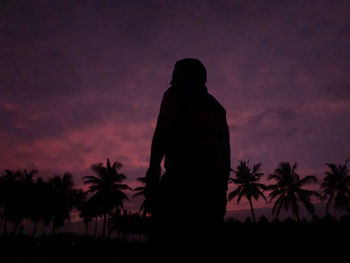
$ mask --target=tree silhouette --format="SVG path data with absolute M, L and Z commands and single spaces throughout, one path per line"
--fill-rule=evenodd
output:
M 276 198 L 278 199 L 275 202 L 272 210 L 272 214 L 278 217 L 281 209 L 283 208 L 287 210 L 291 207 L 294 216 L 298 222 L 300 220 L 299 215 L 299 206 L 298 202 L 301 202 L 305 207 L 309 213 L 314 214 L 314 207 L 310 200 L 312 196 L 320 197 L 320 194 L 315 191 L 308 190 L 301 188 L 304 186 L 313 183 L 317 182 L 316 176 L 305 176 L 302 180 L 296 171 L 297 166 L 296 162 L 292 168 L 289 162 L 281 162 L 277 168 L 275 169 L 274 174 L 269 175 L 269 180 L 274 179 L 277 183 L 273 185 L 268 186 L 268 189 L 273 191 L 269 194 L 270 202 Z
M 95 219 L 95 225 L 94 234 L 96 237 L 97 233 L 98 217 L 103 216 L 104 212 L 102 209 L 100 195 L 95 195 L 97 194 L 93 195 L 86 201 L 89 202 L 89 213 L 91 213 Z
M 145 196 L 146 186 L 145 187 L 146 181 L 146 177 L 141 177 L 137 178 L 138 181 L 144 184 L 144 186 L 141 186 L 134 189 L 134 191 L 137 193 L 133 194 L 133 197 L 141 196 Z M 141 205 L 140 210 L 141 213 L 142 211 L 143 216 L 147 216 L 146 215 L 151 213 L 151 206 L 148 199 L 145 199 Z
M 6 234 L 7 232 L 7 223 L 12 222 L 15 226 L 14 232 L 16 232 L 18 226 L 24 217 L 24 213 L 23 196 L 21 184 L 21 180 L 23 177 L 23 173 L 19 170 L 15 172 L 10 170 L 5 170 L 0 182 L 1 194 L 1 201 L 3 209 L 4 224 L 3 229 L 3 233 Z
M 39 218 L 40 220 L 41 213 L 40 204 L 42 196 L 40 196 L 40 189 L 38 189 L 38 184 L 34 181 L 34 177 L 37 173 L 37 170 L 29 170 L 25 169 L 21 177 L 21 188 L 22 196 L 23 212 L 24 218 L 29 220 L 34 223 L 33 233 L 32 236 L 34 237 L 36 233 L 37 225 Z
M 47 224 L 52 223 L 52 234 L 55 234 L 57 227 L 64 226 L 65 219 L 69 221 L 70 217 L 70 212 L 75 205 L 75 196 L 77 190 L 73 189 L 74 184 L 71 173 L 65 173 L 62 178 L 57 175 L 52 178 L 48 183 L 50 191 L 47 198 L 50 200 L 50 206 L 46 207 L 45 216 L 45 223 Z
M 99 206 L 99 210 L 103 215 L 103 229 L 102 236 L 105 237 L 107 215 L 111 213 L 114 208 L 123 208 L 123 203 L 128 199 L 123 190 L 131 189 L 125 184 L 122 184 L 122 181 L 127 177 L 118 171 L 122 168 L 122 164 L 118 162 L 114 162 L 112 166 L 109 159 L 107 159 L 106 167 L 101 163 L 93 164 L 91 168 L 92 170 L 98 176 L 84 176 L 84 181 L 86 184 L 90 184 L 88 192 L 93 193 L 92 199 L 93 197 Z
M 330 170 L 325 172 L 326 176 L 321 184 L 321 188 L 324 199 L 328 199 L 326 207 L 327 214 L 331 205 L 333 204 L 335 210 L 340 210 L 345 209 L 350 215 L 350 176 L 349 171 L 347 167 L 347 161 L 344 165 L 340 164 L 338 166 L 332 163 L 326 164 Z
M 94 217 L 98 217 L 98 213 L 99 214 L 97 210 L 98 209 L 98 205 L 96 204 L 95 203 L 93 198 L 87 199 L 87 196 L 88 192 L 83 192 L 81 200 L 81 202 L 78 207 L 77 207 L 80 213 L 79 215 L 83 220 L 84 225 L 85 223 L 85 235 L 88 235 L 88 230 L 89 224 L 93 219 Z
M 117 209 L 112 213 L 111 220 L 111 228 L 108 230 L 111 232 L 117 232 L 119 237 L 127 237 L 128 234 L 137 234 L 141 235 L 147 232 L 147 225 L 149 221 L 149 217 L 140 216 L 140 214 L 138 213 L 131 213 L 125 210 L 122 212 L 118 209 Z
M 30 199 L 30 205 L 29 218 L 34 224 L 32 235 L 33 239 L 35 237 L 37 229 L 38 222 L 44 219 L 45 215 L 46 208 L 50 206 L 51 205 L 49 201 L 50 191 L 49 186 L 48 188 L 48 183 L 44 182 L 42 178 L 40 176 L 32 186 L 32 191 Z
M 253 169 L 249 168 L 249 161 L 239 161 L 239 164 L 235 170 L 230 169 L 235 173 L 236 178 L 230 178 L 228 182 L 236 184 L 239 186 L 229 194 L 228 198 L 230 201 L 236 197 L 237 197 L 237 205 L 243 196 L 246 197 L 249 202 L 252 215 L 253 221 L 256 222 L 254 211 L 252 203 L 252 197 L 257 201 L 260 196 L 267 202 L 263 192 L 266 188 L 265 185 L 258 182 L 263 175 L 263 173 L 259 172 L 261 164 L 259 163 L 253 166 Z

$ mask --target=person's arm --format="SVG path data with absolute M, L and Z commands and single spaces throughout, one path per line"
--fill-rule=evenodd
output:
M 231 163 L 230 144 L 230 135 L 228 126 L 226 118 L 226 113 L 225 116 L 224 125 L 223 136 L 224 154 L 225 161 L 224 166 L 225 164 L 225 171 L 226 175 L 225 180 L 228 184 L 228 181 L 231 169 Z
M 150 162 L 149 167 L 151 169 L 158 169 L 165 154 L 165 149 L 166 137 L 168 126 L 169 118 L 168 114 L 169 102 L 169 95 L 167 90 L 163 96 L 159 113 L 155 130 L 152 141 L 151 150 Z
M 222 135 L 221 137 L 224 162 L 223 161 L 224 168 L 223 166 L 223 171 L 222 192 L 222 213 L 221 211 L 223 218 L 226 213 L 227 198 L 228 182 L 230 174 L 231 168 L 231 164 L 230 143 L 230 135 L 228 126 L 226 118 L 226 112 L 224 113 L 222 124 L 223 122 L 222 129 Z
M 165 154 L 165 147 L 168 122 L 168 117 L 169 98 L 168 90 L 164 95 L 161 104 L 160 111 L 158 117 L 156 126 L 152 141 L 151 150 L 150 161 L 148 170 L 146 174 L 146 187 L 145 196 L 147 200 L 147 197 L 151 203 L 156 190 L 155 188 L 158 184 L 160 179 L 161 169 L 160 165 L 163 158 Z

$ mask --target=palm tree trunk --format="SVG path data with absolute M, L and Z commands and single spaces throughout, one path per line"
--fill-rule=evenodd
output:
M 252 216 L 254 224 L 256 221 L 253 207 L 251 198 L 249 198 L 249 200 Z
M 35 220 L 34 223 L 34 227 L 32 235 L 32 238 L 35 238 L 36 233 L 37 229 L 37 226 L 38 220 Z
M 101 236 L 105 237 L 106 223 L 106 213 L 105 212 L 104 217 L 103 221 L 104 219 L 103 224 L 103 235 Z

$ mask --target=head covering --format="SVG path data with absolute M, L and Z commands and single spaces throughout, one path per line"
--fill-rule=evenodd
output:
M 172 86 L 186 86 L 190 85 L 199 86 L 204 86 L 204 83 L 205 85 L 207 79 L 207 75 L 206 70 L 204 66 L 198 59 L 190 58 L 186 58 L 176 62 L 172 77 L 172 79 L 170 83 Z

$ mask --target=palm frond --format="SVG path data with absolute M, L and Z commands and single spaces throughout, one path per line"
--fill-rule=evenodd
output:
M 268 190 L 272 190 L 274 191 L 270 192 L 269 196 L 270 198 L 270 202 L 275 198 L 280 195 L 284 193 L 284 191 L 276 187 L 277 188 L 271 189 Z
M 132 197 L 144 196 L 145 193 L 144 190 L 140 190 L 132 195 L 134 196 Z
M 275 217 L 278 217 L 281 209 L 284 204 L 285 198 L 284 194 L 283 196 L 282 194 L 276 201 L 273 206 L 272 210 L 272 214 L 275 215 L 277 216 Z
M 131 190 L 133 189 L 128 186 L 129 185 L 123 184 L 115 184 L 116 188 L 123 190 Z
M 279 181 L 281 178 L 282 177 L 278 174 L 271 174 L 268 176 L 268 180 L 272 180 L 273 179 L 277 181 Z
M 303 203 L 304 207 L 308 210 L 307 211 L 313 215 L 314 213 L 314 207 L 312 203 L 311 204 L 309 196 L 306 196 L 300 193 L 299 192 L 298 198 L 299 196 L 299 200 Z
M 317 178 L 315 176 L 311 175 L 307 176 L 303 177 L 305 178 L 300 179 L 299 184 L 302 186 L 308 184 L 315 183 L 317 182 Z
M 233 199 L 239 194 L 241 190 L 241 186 L 238 186 L 236 189 L 229 193 L 228 198 L 229 202 L 230 201 Z
M 264 194 L 263 195 L 263 191 L 262 193 L 258 188 L 256 189 L 258 194 L 259 195 L 265 200 L 266 203 L 267 201 L 267 200 Z M 255 198 L 256 201 L 258 198 Z

